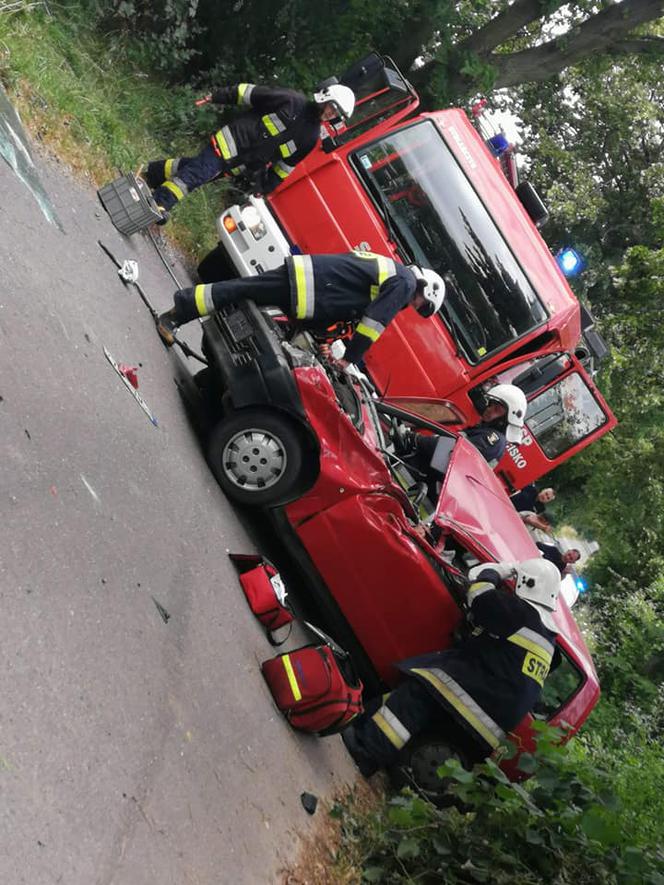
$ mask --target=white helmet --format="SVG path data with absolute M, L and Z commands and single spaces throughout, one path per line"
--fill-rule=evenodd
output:
M 558 632 L 558 628 L 552 616 L 552 612 L 556 611 L 557 601 L 561 587 L 561 578 L 557 567 L 551 562 L 540 557 L 527 560 L 517 564 L 517 573 L 515 585 L 515 592 L 517 596 L 523 599 L 536 609 L 544 626 L 554 632 Z
M 507 425 L 505 435 L 508 442 L 513 443 L 520 443 L 522 439 L 524 423 L 527 409 L 527 398 L 521 389 L 511 384 L 498 384 L 491 388 L 486 394 L 488 398 L 499 402 L 507 408 Z
M 355 94 L 349 87 L 339 84 L 334 84 L 324 87 L 313 95 L 314 101 L 318 104 L 323 104 L 332 103 L 336 109 L 338 114 L 344 121 L 348 121 L 353 113 L 355 105 Z
M 440 310 L 444 299 L 445 291 L 445 283 L 442 277 L 436 272 L 431 269 L 422 267 L 415 265 L 409 265 L 409 268 L 418 282 L 421 280 L 425 283 L 423 293 L 425 303 L 422 307 L 418 308 L 418 312 L 425 317 L 431 317 Z

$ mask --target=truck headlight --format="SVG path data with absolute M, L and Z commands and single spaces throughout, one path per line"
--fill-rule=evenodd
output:
M 266 235 L 267 231 L 265 226 L 258 211 L 255 207 L 250 205 L 243 208 L 240 213 L 241 219 L 245 226 L 252 234 L 255 240 L 259 240 Z

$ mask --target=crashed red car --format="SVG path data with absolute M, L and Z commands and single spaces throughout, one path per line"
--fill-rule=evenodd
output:
M 279 504 L 270 511 L 282 541 L 305 576 L 307 591 L 314 596 L 324 616 L 324 627 L 348 651 L 371 694 L 397 683 L 396 661 L 452 645 L 463 619 L 462 600 L 449 573 L 463 574 L 478 561 L 518 561 L 537 556 L 538 551 L 495 474 L 474 447 L 462 437 L 443 433 L 448 441 L 449 459 L 438 501 L 430 500 L 431 492 L 396 454 L 391 438 L 396 420 L 427 430 L 436 427 L 381 402 L 366 377 L 331 371 L 318 357 L 314 340 L 305 333 L 284 342 L 273 323 L 250 303 L 234 309 L 243 315 L 228 322 L 231 310 L 204 323 L 204 348 L 212 369 L 212 381 L 223 391 L 225 411 L 210 438 L 209 460 L 216 475 L 232 497 L 244 503 Z M 540 704 L 514 731 L 522 749 L 532 748 L 534 716 L 565 728 L 568 737 L 581 726 L 599 698 L 598 680 L 588 649 L 565 600 L 561 597 L 556 617 L 562 663 L 548 676 Z M 440 739 L 412 748 L 421 754 L 422 777 L 439 767 Z M 521 776 L 512 762 L 511 776 Z

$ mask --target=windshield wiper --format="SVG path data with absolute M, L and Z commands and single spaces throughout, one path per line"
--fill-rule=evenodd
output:
M 447 322 L 447 326 L 457 347 L 459 353 L 468 353 L 469 348 L 464 326 L 452 311 L 446 305 L 444 300 L 441 312 Z
M 392 214 L 391 208 L 389 202 L 380 189 L 371 179 L 368 179 L 372 194 L 379 204 L 384 222 L 393 241 L 396 245 L 402 259 L 407 263 L 414 263 L 414 257 L 408 249 L 405 236 L 399 225 Z

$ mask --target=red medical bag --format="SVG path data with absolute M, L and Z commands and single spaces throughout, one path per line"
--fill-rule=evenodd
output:
M 349 721 L 363 711 L 362 698 L 363 685 L 352 670 L 349 657 L 345 653 L 340 654 L 327 645 L 312 645 L 303 647 L 268 660 L 262 664 L 262 671 L 277 705 L 294 728 L 302 731 L 324 735 L 332 734 L 343 729 Z
M 250 567 L 246 570 L 240 572 L 239 579 L 251 610 L 268 630 L 268 639 L 274 644 L 282 644 L 274 641 L 270 633 L 294 621 L 294 616 L 285 601 L 286 591 L 278 571 L 269 561 L 254 555 L 228 554 L 232 561 L 241 569 Z

